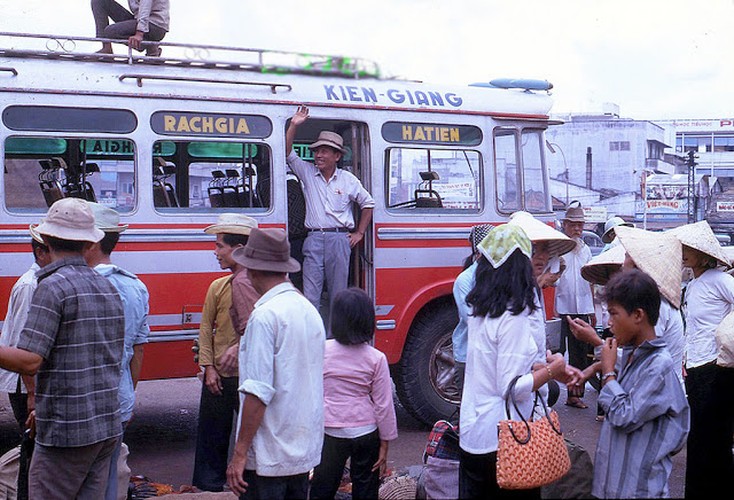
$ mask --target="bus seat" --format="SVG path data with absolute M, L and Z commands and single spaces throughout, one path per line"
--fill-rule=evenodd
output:
M 162 183 L 158 181 L 154 181 L 153 185 L 153 189 L 154 207 L 170 207 L 170 201 L 167 195 L 166 190 Z
M 154 206 L 164 208 L 175 207 L 179 207 L 179 203 L 173 185 L 165 180 L 176 174 L 176 169 L 175 165 L 169 164 L 161 157 L 154 157 L 153 162 L 153 188 Z
M 414 193 L 415 199 L 415 204 L 416 208 L 443 208 L 442 200 L 438 192 L 432 189 L 416 189 Z
M 224 192 L 222 184 L 227 176 L 220 170 L 212 170 L 212 179 L 211 179 L 207 190 L 211 208 L 219 208 L 225 206 L 224 201 Z

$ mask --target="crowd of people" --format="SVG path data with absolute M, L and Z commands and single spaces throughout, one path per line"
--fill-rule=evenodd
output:
M 608 248 L 593 259 L 581 236 L 585 221 L 583 208 L 572 205 L 561 220 L 561 232 L 525 212 L 514 213 L 506 224 L 474 226 L 470 236 L 472 251 L 453 287 L 460 320 L 453 335 L 457 385 L 460 389 L 458 494 L 462 499 L 514 496 L 540 497 L 540 489 L 508 492 L 497 485 L 498 424 L 509 410 L 512 418 L 533 413 L 538 398 L 554 400 L 565 385 L 568 407 L 583 408 L 586 382 L 599 390 L 597 419 L 602 425 L 594 462 L 593 495 L 600 498 L 667 497 L 673 456 L 687 444 L 686 496 L 723 495 L 733 466 L 734 367 L 718 361 L 717 328 L 734 307 L 734 278 L 725 272 L 731 263 L 705 221 L 658 234 L 638 229 L 619 218 L 610 219 L 603 235 Z M 335 167 L 345 149 L 339 135 L 323 130 L 312 146 L 315 163 L 303 162 L 291 149 L 296 129 L 308 119 L 308 108 L 299 107 L 287 131 L 288 164 L 306 180 L 307 211 L 303 293 L 288 278 L 302 267 L 293 257 L 285 230 L 259 228 L 256 220 L 244 214 L 225 213 L 203 231 L 215 237 L 214 256 L 226 275 L 213 281 L 206 294 L 199 333 L 199 358 L 202 380 L 193 485 L 206 492 L 228 489 L 245 498 L 334 498 L 349 459 L 353 498 L 376 498 L 390 443 L 398 434 L 387 358 L 371 345 L 375 329 L 374 304 L 364 291 L 346 286 L 349 254 L 369 227 L 374 200 L 354 176 Z M 8 393 L 19 428 L 35 438 L 27 484 L 18 485 L 30 498 L 125 498 L 129 474 L 123 437 L 134 407 L 135 391 L 148 334 L 148 289 L 135 275 L 113 264 L 112 253 L 126 227 L 112 208 L 74 198 L 55 201 L 42 222 L 29 228 L 34 263 L 12 289 L 0 343 L 0 388 Z M 560 343 L 550 346 L 545 329 L 551 306 L 563 321 Z M 555 304 L 549 303 L 543 290 L 555 286 Z M 237 423 L 234 450 L 229 450 L 233 420 Z M 516 409 L 505 409 L 510 389 Z M 356 222 L 351 206 L 361 209 Z

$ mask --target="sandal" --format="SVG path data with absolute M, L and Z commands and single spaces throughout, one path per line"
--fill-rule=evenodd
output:
M 579 409 L 586 409 L 589 407 L 579 399 L 570 399 L 566 401 L 565 405 Z

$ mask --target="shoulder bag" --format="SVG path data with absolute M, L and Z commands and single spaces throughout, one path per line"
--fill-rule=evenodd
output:
M 543 397 L 536 390 L 535 397 L 535 406 L 540 399 L 545 415 L 533 421 L 532 414 L 526 418 L 522 416 L 514 397 L 514 388 L 520 376 L 514 378 L 510 384 L 505 399 L 506 419 L 498 423 L 497 480 L 499 487 L 503 489 L 533 489 L 550 483 L 564 476 L 570 469 L 570 457 L 560 427 L 558 415 L 554 410 L 549 410 Z M 510 399 L 521 420 L 510 420 Z

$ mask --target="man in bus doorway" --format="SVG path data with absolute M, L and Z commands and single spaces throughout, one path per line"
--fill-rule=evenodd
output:
M 356 176 L 345 170 L 336 167 L 346 150 L 341 135 L 330 131 L 321 131 L 316 142 L 309 146 L 314 156 L 314 164 L 303 160 L 292 150 L 297 130 L 309 117 L 309 109 L 305 106 L 299 106 L 286 132 L 287 163 L 303 184 L 306 207 L 305 224 L 308 234 L 303 246 L 303 292 L 307 299 L 319 310 L 325 280 L 330 298 L 348 287 L 349 265 L 351 249 L 361 242 L 371 222 L 375 202 Z M 360 209 L 359 225 L 355 227 L 354 217 L 352 213 L 352 203 L 356 203 Z
M 114 0 L 91 0 L 91 6 L 95 24 L 97 38 L 118 39 L 127 39 L 129 46 L 139 51 L 143 50 L 142 42 L 159 42 L 164 38 L 169 29 L 169 0 L 128 0 L 129 11 Z M 156 44 L 147 47 L 146 52 L 147 56 L 157 57 L 161 55 L 161 48 Z M 103 42 L 103 47 L 98 53 L 113 54 L 111 42 Z M 116 21 L 109 25 L 109 19 Z

